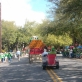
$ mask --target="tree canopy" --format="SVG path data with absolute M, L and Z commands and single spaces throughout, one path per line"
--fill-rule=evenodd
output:
M 30 21 L 26 21 L 24 26 L 23 27 L 19 27 L 15 25 L 13 21 L 8 21 L 2 20 L 2 40 L 3 48 L 7 48 L 5 49 L 7 50 L 13 49 L 12 50 L 15 48 L 20 48 L 18 47 L 22 48 L 24 44 L 24 47 L 28 45 L 32 36 L 37 35 L 39 38 L 40 39 L 47 45 L 53 45 L 57 47 L 57 46 L 61 46 L 70 45 L 70 44 L 78 42 L 78 43 L 82 43 L 82 22 L 81 24 L 82 20 L 82 0 L 46 0 L 51 3 L 49 4 L 52 6 L 48 6 L 50 11 L 50 12 L 47 13 L 50 14 L 50 17 L 53 17 L 49 19 L 49 18 L 42 21 L 42 23 L 36 23 L 35 21 L 31 22 Z
M 81 29 L 82 31 L 82 26 L 81 21 L 82 23 L 82 8 L 81 10 L 82 6 L 82 0 L 47 0 L 53 4 L 53 6 L 51 8 L 53 9 L 50 11 L 54 13 L 50 14 L 51 15 L 54 17 L 54 21 L 53 19 L 54 23 L 54 29 L 56 29 L 57 34 L 63 34 L 68 33 L 73 40 L 73 42 L 79 41 L 78 42 L 82 43 L 81 36 L 82 36 Z M 78 33 L 79 31 L 79 35 Z

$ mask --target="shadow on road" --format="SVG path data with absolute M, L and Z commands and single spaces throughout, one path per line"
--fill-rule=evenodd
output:
M 28 59 L 26 56 L 25 58 L 21 58 L 21 59 L 19 62 L 16 58 L 16 60 L 13 60 L 13 62 L 11 62 L 9 66 L 4 67 L 0 67 L 0 82 L 46 82 L 47 79 L 47 82 L 52 82 L 51 78 L 49 76 L 46 71 L 43 71 L 41 67 L 41 63 L 34 63 L 30 64 L 28 63 Z M 45 77 L 46 75 L 46 79 Z
M 82 82 L 82 66 L 81 62 L 78 62 L 75 58 L 74 60 L 70 59 L 65 59 L 61 58 L 62 60 L 62 64 L 60 61 L 60 69 L 59 70 L 55 70 L 55 71 L 58 75 L 58 76 L 62 78 L 63 82 Z

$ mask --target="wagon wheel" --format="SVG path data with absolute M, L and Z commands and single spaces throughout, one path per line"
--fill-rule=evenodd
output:
M 32 61 L 32 56 L 33 55 L 29 54 L 29 63 L 33 62 Z

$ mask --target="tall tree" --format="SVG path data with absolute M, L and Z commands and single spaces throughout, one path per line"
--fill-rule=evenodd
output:
M 56 19 L 54 19 L 57 24 L 55 24 L 55 28 L 59 30 L 56 31 L 59 32 L 60 34 L 60 32 L 64 33 L 67 32 L 70 36 L 71 37 L 73 38 L 73 42 L 76 42 L 78 38 L 79 39 L 81 38 L 77 36 L 82 35 L 81 34 L 80 32 L 79 35 L 78 34 L 78 30 L 76 29 L 80 29 L 81 30 L 82 15 L 82 0 L 47 0 L 51 2 L 52 2 L 54 6 L 53 6 L 52 10 L 53 9 L 54 14 L 53 14 L 55 18 Z
M 12 45 L 14 42 L 15 44 L 17 34 L 16 33 L 17 30 L 15 25 L 14 22 L 6 21 L 3 20 L 2 23 L 2 43 L 3 47 L 8 47 L 8 51 L 9 50 L 14 47 Z

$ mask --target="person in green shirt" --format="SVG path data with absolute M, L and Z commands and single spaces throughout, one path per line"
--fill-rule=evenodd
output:
M 56 54 L 56 48 L 55 50 L 54 46 L 52 46 L 51 51 L 48 53 L 52 54 Z
M 4 55 L 5 54 L 1 53 L 1 62 L 4 62 Z
M 11 62 L 11 54 L 9 52 L 7 56 L 8 57 L 8 61 Z
M 6 63 L 8 58 L 7 57 L 8 53 L 6 51 L 4 54 L 5 58 L 5 61 Z

